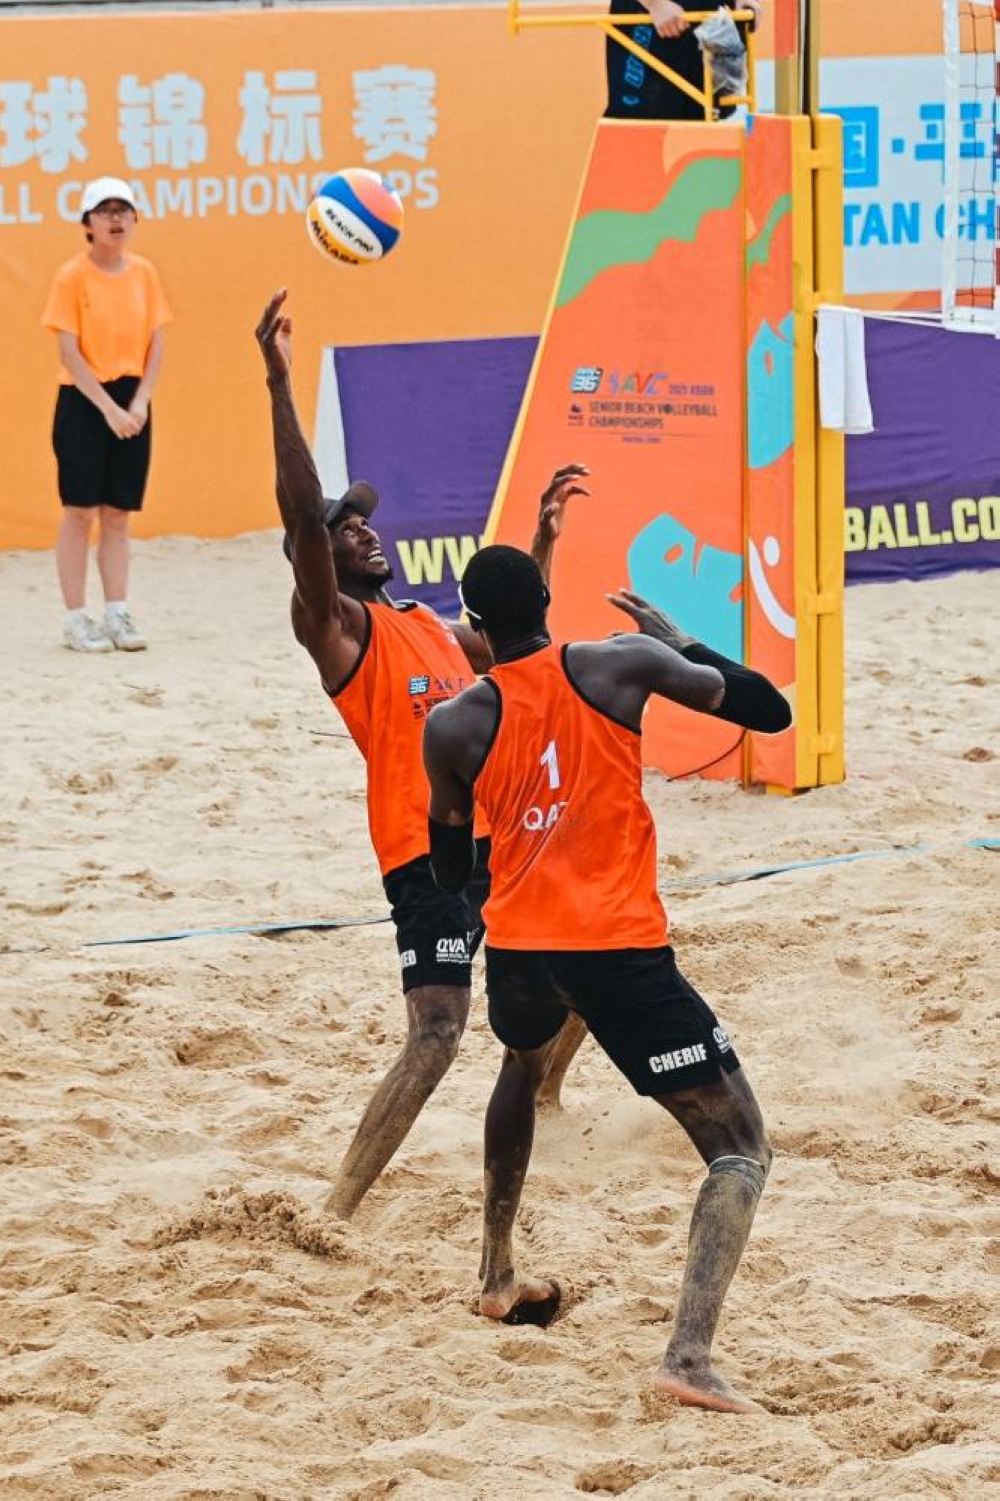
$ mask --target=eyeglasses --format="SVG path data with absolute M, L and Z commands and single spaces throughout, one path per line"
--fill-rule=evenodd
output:
M 120 203 L 103 203 L 94 208 L 91 212 L 99 217 L 106 218 L 116 217 L 123 218 L 135 212 L 131 205 Z

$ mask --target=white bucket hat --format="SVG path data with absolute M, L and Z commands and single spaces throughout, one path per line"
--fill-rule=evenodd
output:
M 127 181 L 116 177 L 104 176 L 91 181 L 84 186 L 80 210 L 82 218 L 99 206 L 102 202 L 113 199 L 121 201 L 129 205 L 133 210 L 138 211 L 133 191 Z

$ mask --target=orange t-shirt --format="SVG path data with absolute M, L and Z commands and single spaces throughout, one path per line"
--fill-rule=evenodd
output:
M 498 729 L 475 785 L 476 798 L 491 828 L 491 894 L 484 908 L 488 944 L 493 948 L 542 951 L 660 948 L 667 943 L 667 920 L 657 889 L 656 840 L 654 822 L 642 795 L 641 735 L 591 706 L 575 686 L 566 663 L 566 648 L 554 644 L 525 658 L 493 667 L 488 675 L 501 699 Z
M 103 384 L 124 376 L 143 376 L 148 348 L 153 332 L 173 319 L 157 273 L 150 261 L 129 253 L 124 270 L 114 275 L 99 269 L 85 251 L 60 267 L 51 286 L 42 320 L 43 327 L 76 335 L 81 353 Z M 74 384 L 68 369 L 61 367 L 60 383 Z
M 428 822 L 429 788 L 422 760 L 423 725 L 429 712 L 438 703 L 451 698 L 475 681 L 475 675 L 453 631 L 433 611 L 417 603 L 398 607 L 377 603 L 364 605 L 369 633 L 352 674 L 331 697 L 367 763 L 367 799 L 370 835 L 383 875 L 429 852 Z

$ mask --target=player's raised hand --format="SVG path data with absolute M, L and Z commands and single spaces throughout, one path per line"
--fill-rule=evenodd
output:
M 281 379 L 289 373 L 292 361 L 291 337 L 292 333 L 292 320 L 282 310 L 287 297 L 287 289 L 282 288 L 271 297 L 255 330 L 255 336 L 262 353 L 269 378 Z
M 609 593 L 605 596 L 613 606 L 629 616 L 636 624 L 640 632 L 650 636 L 679 651 L 696 639 L 682 632 L 673 620 L 657 607 L 632 591 L 623 588 L 614 593 Z
M 560 536 L 563 525 L 566 505 L 570 498 L 580 495 L 589 496 L 591 492 L 577 481 L 589 474 L 589 468 L 580 464 L 569 464 L 557 470 L 540 498 L 538 526 L 540 537 L 547 542 L 553 542 Z

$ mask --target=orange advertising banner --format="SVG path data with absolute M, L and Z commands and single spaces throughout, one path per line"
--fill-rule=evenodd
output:
M 644 721 L 643 756 L 669 776 L 735 777 L 788 790 L 842 777 L 842 670 L 837 653 L 843 585 L 828 547 L 829 521 L 843 506 L 843 472 L 832 449 L 818 465 L 812 336 L 816 279 L 821 258 L 829 292 L 837 294 L 839 267 L 817 241 L 837 231 L 841 194 L 818 191 L 813 175 L 839 161 L 839 122 L 829 120 L 824 152 L 814 152 L 809 118 L 758 117 L 741 129 L 698 124 L 603 121 L 598 128 L 556 287 L 486 534 L 516 546 L 529 530 L 539 488 L 558 463 L 571 459 L 589 466 L 592 498 L 575 506 L 554 570 L 551 620 L 558 639 L 591 639 L 621 627 L 621 616 L 601 598 L 624 585 L 664 611 L 685 633 L 764 672 L 793 704 L 793 724 L 779 736 L 749 736 L 736 727 L 654 699 Z M 816 624 L 821 612 L 827 625 L 823 640 Z
M 310 433 L 323 346 L 536 333 L 541 324 L 593 127 L 604 96 L 602 39 L 588 30 L 522 41 L 507 34 L 500 10 L 298 9 L 3 17 L 0 62 L 0 280 L 5 326 L 0 362 L 5 478 L 0 499 L 0 547 L 52 546 L 58 514 L 50 433 L 58 369 L 55 338 L 39 322 L 56 267 L 86 247 L 78 213 L 82 183 L 105 173 L 129 179 L 142 210 L 133 249 L 156 264 L 174 313 L 157 393 L 152 478 L 138 535 L 184 531 L 215 537 L 274 525 L 269 425 L 253 329 L 265 300 L 279 285 L 288 285 L 296 339 L 296 381 L 305 428 Z M 305 212 L 313 184 L 346 164 L 369 167 L 390 176 L 403 196 L 406 223 L 400 244 L 386 262 L 359 270 L 323 260 L 306 237 Z
M 622 618 L 602 595 L 625 585 L 664 609 L 683 629 L 733 659 L 743 660 L 744 324 L 743 132 L 705 124 L 606 122 L 599 124 L 572 231 L 488 535 L 518 545 L 529 532 L 540 484 L 557 463 L 571 459 L 588 465 L 593 499 L 575 508 L 553 577 L 552 627 L 560 639 L 588 638 L 622 628 Z M 673 775 L 706 770 L 728 778 L 742 773 L 743 735 L 738 728 L 657 700 L 648 711 L 642 744 L 648 761 Z
M 84 247 L 78 214 L 80 187 L 91 177 L 110 173 L 130 180 L 142 210 L 134 248 L 157 266 L 175 314 L 157 393 L 152 478 L 138 534 L 185 532 L 217 537 L 275 524 L 267 418 L 252 330 L 268 293 L 285 283 L 296 328 L 296 382 L 305 428 L 311 434 L 323 347 L 536 334 L 541 327 L 605 89 L 603 34 L 595 25 L 509 35 L 500 3 L 495 6 L 218 10 L 3 14 L 0 56 L 0 289 L 6 322 L 0 365 L 5 481 L 0 494 L 0 547 L 51 546 L 59 514 L 50 433 L 58 365 L 53 336 L 39 328 L 42 309 L 56 268 Z M 386 263 L 358 270 L 326 263 L 308 243 L 303 216 L 313 184 L 345 164 L 375 168 L 396 181 L 407 209 L 402 240 Z M 849 70 L 857 56 L 940 51 L 940 0 L 888 0 L 874 11 L 860 0 L 823 0 L 823 51 Z M 854 257 L 899 260 L 897 246 L 853 248 Z M 766 6 L 759 57 L 772 51 L 773 21 Z M 603 16 L 605 4 L 580 6 Z M 912 285 L 932 286 L 922 271 Z

